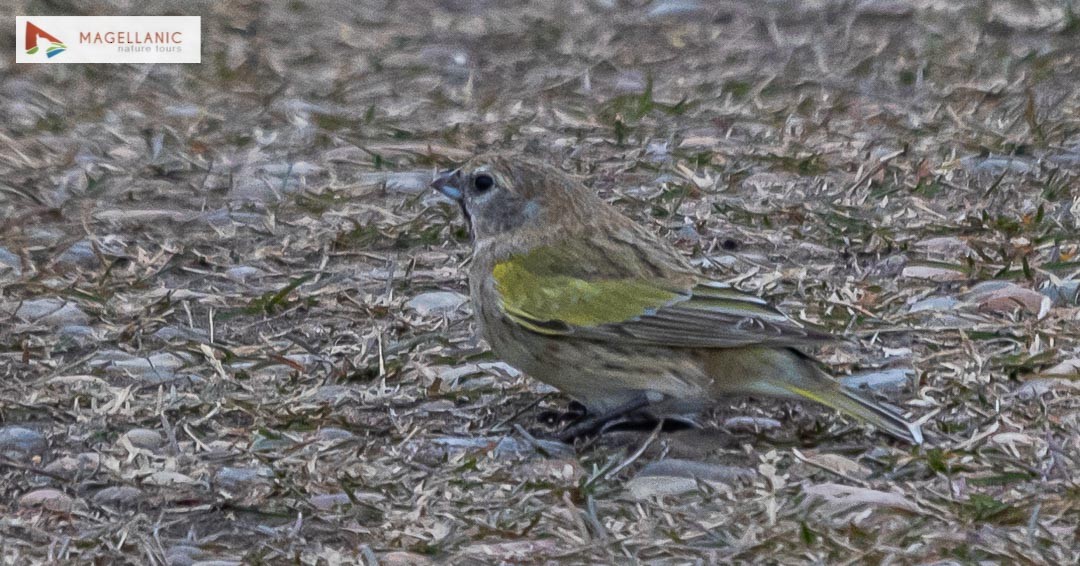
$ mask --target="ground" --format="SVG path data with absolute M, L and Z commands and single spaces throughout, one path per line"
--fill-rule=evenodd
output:
M 429 563 L 1076 563 L 1080 558 L 1080 396 L 1076 381 L 1080 360 L 1080 191 L 1080 14 L 1069 3 L 795 0 L 752 2 L 577 0 L 526 3 L 473 0 L 248 2 L 139 3 L 140 13 L 202 15 L 204 41 L 201 65 L 17 65 L 7 56 L 0 66 L 0 563 Z M 818 406 L 734 398 L 700 419 L 700 431 L 621 431 L 571 447 L 550 441 L 569 399 L 492 358 L 476 334 L 465 296 L 468 237 L 455 206 L 426 187 L 434 172 L 488 149 L 530 154 L 561 167 L 685 252 L 703 270 L 845 338 L 813 353 L 852 385 L 862 384 L 924 424 L 928 445 L 908 447 Z M 98 0 L 76 3 L 15 0 L 11 14 L 133 14 L 134 4 Z M 0 34 L 12 46 L 13 17 L 4 13 Z

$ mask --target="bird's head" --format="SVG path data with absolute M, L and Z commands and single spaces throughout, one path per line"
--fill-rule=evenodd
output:
M 477 157 L 458 168 L 439 175 L 430 186 L 460 204 L 474 240 L 479 240 L 534 226 L 545 229 L 557 229 L 561 225 L 568 225 L 570 219 L 578 220 L 596 199 L 582 184 L 554 167 L 525 158 L 491 154 Z

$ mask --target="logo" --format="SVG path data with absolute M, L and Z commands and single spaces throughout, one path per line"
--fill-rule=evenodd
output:
M 25 47 L 27 55 L 34 55 L 39 51 L 41 39 L 51 42 L 46 49 L 46 57 L 51 58 L 63 52 L 67 49 L 66 45 L 56 37 L 38 27 L 27 20 L 25 30 Z
M 201 18 L 197 16 L 38 16 L 15 16 L 15 62 L 30 64 L 112 64 L 199 63 L 201 59 Z

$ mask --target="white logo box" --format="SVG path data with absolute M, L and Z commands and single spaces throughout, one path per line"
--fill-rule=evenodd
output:
M 201 16 L 16 16 L 16 63 L 201 63 Z

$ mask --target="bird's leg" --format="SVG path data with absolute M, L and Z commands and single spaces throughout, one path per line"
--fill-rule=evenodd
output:
M 588 412 L 585 406 L 576 400 L 572 400 L 564 411 L 554 409 L 550 409 L 542 411 L 537 415 L 537 420 L 542 423 L 549 426 L 559 426 L 565 423 L 575 423 L 585 418 Z
M 571 400 L 567 407 L 566 415 L 579 419 L 585 416 L 588 412 L 586 406 L 580 402 L 575 400 Z
M 635 397 L 626 403 L 602 414 L 588 416 L 565 428 L 559 435 L 560 440 L 567 443 L 571 443 L 578 438 L 592 434 L 601 434 L 609 428 L 622 422 L 623 418 L 649 406 L 649 399 L 643 394 Z

